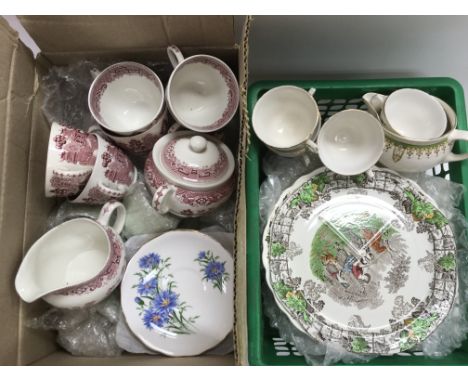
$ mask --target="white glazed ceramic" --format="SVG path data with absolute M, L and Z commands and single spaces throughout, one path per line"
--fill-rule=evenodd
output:
M 299 87 L 286 85 L 277 87 L 268 91 L 259 99 L 254 108 L 252 118 L 252 125 L 257 137 L 273 151 L 279 155 L 290 157 L 298 156 L 303 153 L 308 145 L 316 139 L 321 123 L 320 111 L 313 96 L 315 89 L 311 89 L 307 91 Z
M 147 154 L 153 147 L 157 140 L 167 133 L 168 128 L 167 123 L 167 114 L 166 109 L 151 125 L 148 129 L 138 134 L 126 136 L 118 135 L 113 134 L 106 129 L 98 128 L 99 131 L 111 140 L 118 146 L 125 150 L 127 152 L 139 155 Z
M 144 245 L 129 262 L 121 286 L 121 301 L 122 309 L 129 327 L 134 334 L 149 348 L 170 356 L 188 356 L 200 354 L 221 342 L 233 330 L 233 261 L 231 256 L 219 243 L 208 236 L 196 231 L 175 230 L 164 234 Z
M 175 120 L 184 127 L 199 132 L 210 132 L 218 130 L 225 126 L 235 115 L 239 102 L 239 89 L 236 77 L 230 68 L 222 61 L 215 57 L 207 55 L 196 55 L 184 58 L 180 50 L 175 46 L 169 46 L 166 51 L 174 68 L 166 88 L 166 96 L 167 104 Z
M 97 158 L 91 175 L 86 185 L 80 194 L 75 198 L 70 200 L 71 203 L 103 204 L 111 199 L 119 199 L 124 197 L 131 185 L 135 183 L 137 178 L 137 172 L 135 167 L 125 153 L 119 148 L 111 144 L 97 134 L 93 134 L 97 137 L 98 145 Z
M 152 70 L 145 66 L 134 62 L 121 62 L 110 66 L 97 75 L 90 88 L 88 96 L 88 103 L 90 111 L 97 122 L 114 135 L 134 135 L 147 130 L 164 112 L 164 88 L 159 78 Z
M 382 154 L 385 139 L 382 125 L 377 119 L 365 111 L 357 110 L 346 110 L 335 114 L 326 121 L 319 132 L 316 145 L 312 142 L 310 146 L 317 152 L 323 164 L 334 172 L 344 175 L 356 175 L 366 171 L 376 164 Z
M 338 175 L 323 167 L 301 178 L 281 195 L 268 221 L 263 238 L 263 260 L 267 282 L 273 293 L 277 303 L 296 327 L 315 340 L 332 342 L 351 352 L 377 354 L 393 354 L 410 349 L 425 339 L 440 325 L 451 309 L 457 291 L 457 252 L 454 236 L 447 219 L 430 198 L 413 182 L 388 169 L 372 168 L 374 175 L 371 179 L 364 174 L 351 177 Z
M 85 218 L 79 218 L 67 221 L 52 229 L 35 242 L 26 254 L 16 275 L 15 286 L 18 294 L 25 302 L 32 302 L 40 298 L 52 305 L 59 308 L 80 308 L 98 303 L 110 294 L 119 284 L 125 268 L 125 248 L 119 234 L 125 223 L 125 208 L 121 203 L 113 201 L 104 205 L 97 220 Z M 114 212 L 118 213 L 113 226 L 109 226 L 110 219 Z
M 385 135 L 385 145 L 383 153 L 380 159 L 380 163 L 389 168 L 401 172 L 424 172 L 442 163 L 458 161 L 468 159 L 468 153 L 457 154 L 452 152 L 453 146 L 457 140 L 468 141 L 468 132 L 457 129 L 457 117 L 455 111 L 445 102 L 438 98 L 434 97 L 440 104 L 444 110 L 447 116 L 448 126 L 444 134 L 440 137 L 435 139 L 423 141 L 418 141 L 404 138 L 396 134 L 384 127 Z M 374 101 L 371 105 L 365 98 L 365 101 L 373 115 L 379 115 L 381 111 L 380 104 Z
M 153 196 L 153 206 L 160 214 L 169 212 L 181 217 L 196 217 L 212 211 L 228 200 L 234 189 L 234 174 L 235 164 L 233 155 L 227 146 L 212 136 L 195 133 L 191 131 L 180 131 L 166 135 L 157 141 L 145 164 L 145 181 Z
M 97 145 L 97 139 L 92 135 L 80 130 L 64 126 L 54 122 L 51 127 L 48 146 L 47 157 L 45 180 L 45 193 L 47 197 L 61 196 L 62 197 L 74 195 L 80 192 L 86 183 L 90 176 L 96 159 Z
M 374 108 L 380 108 L 380 117 L 384 123 L 387 129 L 398 135 L 408 139 L 422 142 L 440 137 L 445 131 L 447 127 L 447 116 L 438 100 L 427 93 L 417 89 L 404 88 L 393 92 L 388 97 L 375 93 L 368 93 L 363 96 L 367 104 Z

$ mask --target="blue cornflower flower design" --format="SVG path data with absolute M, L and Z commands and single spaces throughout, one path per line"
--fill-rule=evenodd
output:
M 222 278 L 223 275 L 225 271 L 225 268 L 224 263 L 216 261 L 210 261 L 206 266 L 204 270 L 205 276 L 208 280 L 216 280 Z
M 201 260 L 206 258 L 206 251 L 200 251 L 198 255 L 198 259 L 200 259 Z
M 161 259 L 159 255 L 155 253 L 151 253 L 139 259 L 139 267 L 145 269 L 149 269 L 157 267 L 160 263 Z
M 158 285 L 158 281 L 156 277 L 155 277 L 148 280 L 147 281 L 143 280 L 138 284 L 137 289 L 138 294 L 143 295 L 149 295 L 156 291 Z
M 168 315 L 174 309 L 177 307 L 178 299 L 178 295 L 175 293 L 169 290 L 165 290 L 158 294 L 154 300 L 153 305 L 154 308 L 160 311 L 165 311 Z
M 153 307 L 146 310 L 145 310 L 143 318 L 144 325 L 149 329 L 151 329 L 155 326 L 158 327 L 162 327 L 168 322 L 169 318 L 169 314 L 165 311 L 161 311 Z

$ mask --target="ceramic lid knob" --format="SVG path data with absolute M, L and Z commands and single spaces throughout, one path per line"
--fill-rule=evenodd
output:
M 204 137 L 200 136 L 192 136 L 194 137 L 190 138 L 189 146 L 191 150 L 197 153 L 200 153 L 205 151 L 207 146 L 207 141 Z

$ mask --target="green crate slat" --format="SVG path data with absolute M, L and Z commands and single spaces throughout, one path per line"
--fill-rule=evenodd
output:
M 288 344 L 281 339 L 277 330 L 269 326 L 268 318 L 263 315 L 262 298 L 262 283 L 264 272 L 261 262 L 261 239 L 259 209 L 259 188 L 264 176 L 261 172 L 261 159 L 265 149 L 256 137 L 251 127 L 251 143 L 247 156 L 246 166 L 247 208 L 247 263 L 248 297 L 248 341 L 249 363 L 253 365 L 306 365 L 305 359 L 295 349 L 293 344 Z M 457 113 L 459 129 L 467 130 L 466 114 L 463 88 L 456 80 L 449 78 L 401 78 L 396 79 L 313 81 L 261 81 L 250 86 L 248 93 L 248 106 L 250 118 L 255 104 L 262 94 L 272 88 L 283 85 L 294 85 L 305 89 L 316 88 L 315 97 L 324 118 L 345 108 L 366 108 L 361 101 L 362 95 L 368 92 L 387 94 L 399 88 L 418 88 L 442 99 L 450 105 Z M 461 347 L 448 356 L 440 358 L 431 358 L 423 356 L 405 356 L 399 355 L 379 357 L 364 365 L 468 365 L 468 340 L 465 340 Z M 440 165 L 433 169 L 434 174 L 468 186 L 468 161 Z M 458 141 L 455 146 L 455 152 L 468 152 L 468 142 Z M 468 210 L 468 196 L 465 194 L 460 207 L 466 217 Z

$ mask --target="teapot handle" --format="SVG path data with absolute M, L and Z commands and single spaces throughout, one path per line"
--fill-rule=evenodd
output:
M 448 139 L 450 143 L 451 142 L 458 141 L 456 140 L 468 141 L 468 131 L 456 130 L 455 128 L 450 134 Z M 444 161 L 449 162 L 459 161 L 463 160 L 468 159 L 468 153 L 458 154 L 451 152 L 445 156 Z
M 111 227 L 117 234 L 120 234 L 124 226 L 125 221 L 126 217 L 126 211 L 125 207 L 122 203 L 115 201 L 110 201 L 105 203 L 100 212 L 99 216 L 97 220 L 100 224 L 104 226 L 108 226 L 111 218 L 114 212 L 118 213 L 117 214 L 114 223 Z
M 171 206 L 171 202 L 176 190 L 177 189 L 173 186 L 164 185 L 157 188 L 153 196 L 152 205 L 156 210 L 162 214 L 165 214 L 169 212 Z

